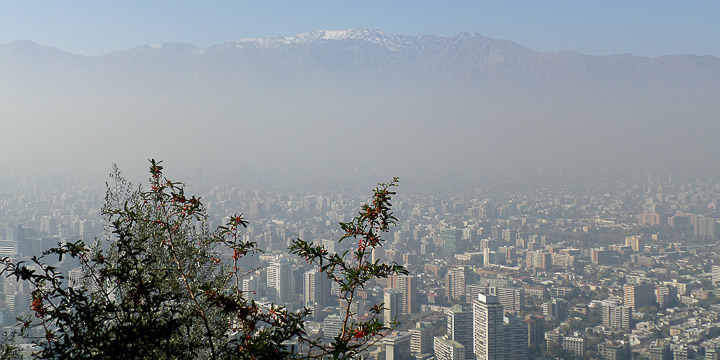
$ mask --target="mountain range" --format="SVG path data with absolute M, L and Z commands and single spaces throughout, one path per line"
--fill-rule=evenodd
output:
M 220 166 L 223 153 L 243 153 L 243 161 L 232 166 L 303 168 L 314 172 L 346 166 L 419 169 L 423 168 L 466 167 L 480 169 L 522 169 L 547 164 L 564 168 L 585 167 L 625 171 L 640 168 L 695 172 L 718 168 L 716 135 L 720 135 L 718 95 L 720 91 L 720 58 L 710 56 L 674 55 L 651 58 L 629 55 L 591 56 L 572 51 L 538 52 L 509 41 L 465 33 L 450 37 L 392 35 L 366 27 L 346 30 L 321 30 L 283 38 L 248 38 L 203 48 L 181 43 L 142 46 L 96 56 L 81 56 L 23 39 L 0 47 L 0 96 L 6 104 L 0 110 L 0 119 L 8 131 L 2 141 L 18 152 L 0 157 L 0 165 L 17 166 L 35 158 L 39 167 L 113 163 L 158 156 L 192 166 Z M 366 154 L 358 153 L 364 147 L 376 149 Z M 193 147 L 176 146 L 192 142 Z

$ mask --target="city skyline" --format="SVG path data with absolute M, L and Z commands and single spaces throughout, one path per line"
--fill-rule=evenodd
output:
M 720 328 L 716 318 L 719 310 L 712 294 L 720 281 L 717 243 L 720 225 L 720 184 L 708 181 L 683 182 L 660 174 L 647 174 L 643 179 L 587 184 L 583 188 L 539 186 L 506 192 L 488 188 L 436 193 L 407 193 L 401 184 L 392 204 L 399 223 L 383 236 L 387 245 L 372 253 L 373 260 L 403 264 L 410 276 L 395 275 L 372 282 L 360 292 L 350 311 L 353 317 L 367 317 L 373 304 L 386 303 L 381 319 L 399 319 L 399 326 L 367 354 L 374 357 L 384 353 L 398 359 L 431 355 L 434 342 L 436 355 L 449 359 L 510 359 L 569 354 L 594 356 L 611 354 L 625 360 L 630 352 L 641 354 L 711 352 L 720 342 L 712 332 L 696 332 L 692 327 Z M 309 305 L 314 311 L 306 323 L 311 332 L 329 341 L 341 331 L 344 309 L 338 301 L 338 285 L 326 286 L 327 274 L 286 252 L 286 245 L 294 238 L 303 238 L 341 253 L 353 244 L 333 242 L 342 235 L 336 223 L 347 221 L 368 198 L 354 190 L 254 188 L 240 184 L 201 186 L 209 226 L 225 223 L 233 209 L 247 210 L 249 223 L 242 236 L 265 250 L 236 264 L 249 271 L 241 284 L 243 293 L 261 305 L 280 304 L 296 310 Z M 65 179 L 54 184 L 36 180 L 23 186 L 6 186 L 0 196 L 0 254 L 21 261 L 63 242 L 88 241 L 103 234 L 104 223 L 97 212 L 102 198 L 101 191 Z M 5 326 L 12 326 L 10 315 L 20 315 L 29 305 L 27 289 L 8 277 L 0 290 L 0 312 Z M 83 273 L 73 261 L 59 262 L 59 270 L 76 280 Z M 686 323 L 667 326 L 679 316 L 688 319 Z M 663 335 L 670 330 L 681 335 L 678 339 Z M 609 335 L 623 341 L 608 341 Z
M 375 360 L 671 360 L 720 360 L 720 121 L 720 26 L 720 2 L 631 1 L 392 1 L 340 2 L 327 0 L 252 2 L 128 1 L 0 2 L 0 262 L 0 358 L 115 356 L 120 353 L 139 358 L 365 358 Z

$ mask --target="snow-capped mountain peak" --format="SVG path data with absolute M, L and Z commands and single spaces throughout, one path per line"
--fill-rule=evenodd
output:
M 243 38 L 234 43 L 236 47 L 245 47 L 249 45 L 261 47 L 275 47 L 286 46 L 295 44 L 299 45 L 325 41 L 335 41 L 352 40 L 363 41 L 386 47 L 392 50 L 396 50 L 404 41 L 402 41 L 403 36 L 393 35 L 387 35 L 381 31 L 365 27 L 359 27 L 342 30 L 319 30 L 297 34 L 297 35 L 288 37 L 266 38 Z
M 288 38 L 297 41 L 304 42 L 322 40 L 344 40 L 348 39 L 372 41 L 375 42 L 379 41 L 383 38 L 388 37 L 383 32 L 365 27 L 360 27 L 358 28 L 354 28 L 343 30 L 320 30 L 298 34 L 298 35 Z

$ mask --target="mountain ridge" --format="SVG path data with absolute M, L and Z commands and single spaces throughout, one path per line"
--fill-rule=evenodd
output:
M 449 166 L 507 167 L 541 163 L 591 164 L 662 167 L 669 158 L 676 169 L 696 162 L 720 167 L 719 144 L 707 135 L 720 132 L 720 123 L 713 119 L 720 111 L 720 59 L 712 56 L 674 55 L 651 58 L 625 54 L 605 56 L 586 55 L 575 51 L 538 52 L 507 40 L 493 39 L 465 32 L 451 37 L 394 35 L 367 28 L 345 30 L 320 30 L 284 38 L 246 39 L 200 48 L 184 43 L 146 45 L 96 56 L 82 56 L 23 40 L 0 47 L 0 96 L 7 104 L 0 113 L 8 122 L 33 124 L 32 128 L 12 125 L 30 141 L 18 142 L 21 136 L 11 138 L 8 146 L 26 150 L 35 159 L 49 155 L 38 152 L 48 144 L 59 150 L 52 153 L 59 160 L 73 157 L 69 143 L 86 144 L 129 152 L 118 156 L 194 159 L 198 163 L 221 156 L 210 151 L 216 146 L 231 154 L 236 142 L 227 136 L 245 136 L 242 144 L 264 155 L 252 160 L 260 167 L 286 157 L 299 167 L 341 163 L 354 152 L 354 145 L 368 142 L 376 149 L 388 149 L 403 165 L 423 167 L 428 161 Z M 179 154 L 155 153 L 155 149 L 174 148 L 171 139 L 196 134 L 208 149 L 196 154 L 185 148 Z M 366 164 L 379 160 L 380 152 L 367 155 Z M 130 138 L 140 146 L 128 148 L 120 140 Z M 53 129 L 38 137 L 34 129 Z M 88 129 L 88 135 L 79 135 L 77 129 Z M 102 160 L 103 164 L 121 160 L 112 158 Z M 376 136 L 377 128 L 390 135 Z M 696 154 L 706 154 L 701 163 Z
M 226 72 L 270 73 L 287 68 L 286 76 L 293 77 L 302 72 L 314 73 L 323 72 L 332 77 L 339 71 L 365 74 L 356 81 L 379 81 L 386 77 L 395 78 L 399 81 L 413 81 L 426 78 L 441 78 L 472 84 L 492 84 L 514 91 L 537 90 L 557 85 L 578 86 L 572 83 L 596 82 L 600 84 L 614 82 L 619 86 L 633 79 L 655 78 L 663 86 L 672 86 L 678 81 L 687 86 L 720 77 L 720 58 L 707 55 L 668 55 L 650 58 L 628 54 L 606 55 L 588 55 L 572 50 L 538 52 L 511 41 L 494 39 L 473 33 L 462 33 L 448 37 L 429 35 L 412 36 L 391 34 L 365 27 L 342 30 L 320 30 L 302 33 L 288 37 L 264 38 L 247 38 L 200 48 L 188 43 L 174 43 L 145 45 L 95 56 L 79 55 L 23 39 L 0 47 L 0 65 L 6 63 L 54 67 L 71 66 L 73 61 L 87 68 L 112 71 L 146 68 L 151 72 L 153 66 L 161 70 L 169 66 L 190 73 L 207 71 L 209 67 L 223 67 L 210 72 Z M 686 80 L 668 75 L 681 69 L 690 78 Z
M 452 36 L 440 36 L 431 34 L 417 35 L 407 35 L 391 34 L 368 27 L 355 27 L 346 29 L 338 29 L 318 30 L 300 33 L 292 36 L 280 37 L 253 37 L 241 38 L 237 40 L 213 44 L 206 47 L 199 47 L 190 43 L 181 42 L 140 45 L 126 49 L 120 49 L 97 55 L 85 55 L 73 53 L 51 45 L 41 43 L 28 39 L 19 39 L 6 44 L 0 44 L 0 48 L 17 46 L 19 44 L 33 44 L 39 47 L 61 51 L 69 54 L 86 57 L 101 57 L 108 54 L 148 47 L 153 48 L 164 48 L 168 46 L 180 46 L 193 48 L 202 52 L 210 48 L 221 46 L 229 46 L 243 44 L 271 45 L 284 44 L 304 44 L 317 41 L 332 41 L 353 40 L 364 41 L 381 45 L 386 45 L 390 44 L 396 47 L 400 44 L 406 43 L 410 40 L 433 40 L 437 41 L 466 38 L 474 38 L 521 47 L 542 54 L 573 52 L 586 56 L 601 57 L 611 57 L 623 55 L 630 55 L 634 57 L 652 59 L 670 56 L 693 56 L 718 59 L 718 57 L 711 55 L 683 54 L 669 54 L 652 57 L 636 55 L 630 53 L 597 55 L 586 54 L 572 49 L 565 49 L 542 52 L 533 50 L 510 40 L 492 38 L 476 33 L 462 32 Z

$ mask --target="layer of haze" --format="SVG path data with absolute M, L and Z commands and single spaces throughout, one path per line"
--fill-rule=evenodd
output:
M 464 34 L 451 37 L 397 37 L 362 28 L 343 33 L 339 41 L 322 32 L 305 35 L 304 41 L 226 44 L 203 49 L 181 44 L 138 48 L 97 57 L 78 56 L 23 40 L 0 48 L 3 148 L 0 165 L 6 172 L 105 172 L 113 162 L 128 170 L 143 169 L 147 158 L 155 157 L 189 173 L 221 174 L 243 172 L 269 173 L 276 177 L 321 176 L 331 173 L 366 173 L 372 169 L 382 174 L 402 175 L 463 170 L 478 172 L 534 172 L 541 168 L 616 174 L 640 169 L 702 175 L 717 175 L 720 125 L 717 119 L 720 108 L 715 96 L 720 88 L 720 61 L 713 57 L 679 56 L 650 59 L 630 56 L 596 57 L 571 52 L 539 53 L 508 42 Z

